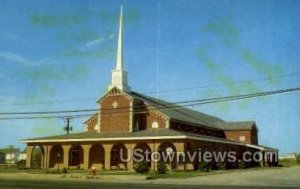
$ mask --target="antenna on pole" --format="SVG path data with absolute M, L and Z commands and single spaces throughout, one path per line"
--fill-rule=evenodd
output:
M 64 131 L 65 130 L 67 135 L 69 135 L 70 131 L 72 131 L 73 127 L 72 129 L 72 126 L 70 126 L 70 119 L 71 121 L 72 117 L 66 117 L 65 120 L 66 118 L 65 122 L 66 120 L 66 126 L 64 127 Z

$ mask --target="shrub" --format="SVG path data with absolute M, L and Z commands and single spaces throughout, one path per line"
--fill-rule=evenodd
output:
M 299 153 L 296 157 L 296 161 L 299 165 L 300 163 L 300 155 Z
M 164 162 L 161 161 L 157 163 L 157 173 L 160 174 L 165 174 L 167 171 L 167 167 Z
M 26 165 L 26 161 L 24 160 L 19 160 L 21 161 L 17 162 L 17 167 L 20 169 L 25 169 Z
M 63 168 L 62 171 L 62 173 L 68 173 L 68 172 L 67 168 Z
M 148 173 L 150 169 L 147 162 L 143 161 L 143 162 L 136 163 L 134 167 L 135 171 L 138 173 Z
M 220 170 L 226 170 L 226 162 L 218 162 L 217 165 L 217 169 Z
M 200 171 L 202 171 L 209 172 L 211 168 L 211 164 L 210 163 L 205 161 L 201 161 L 199 164 L 199 166 L 198 166 Z
M 246 168 L 246 164 L 243 160 L 239 160 L 238 163 L 238 167 L 239 169 L 243 169 Z

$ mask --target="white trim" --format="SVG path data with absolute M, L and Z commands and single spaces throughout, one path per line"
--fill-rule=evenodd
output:
M 267 148 L 260 146 L 249 144 L 244 144 L 248 147 L 255 148 L 260 150 L 263 151 L 271 151 L 275 152 L 279 150 L 275 149 Z
M 196 140 L 213 142 L 230 144 L 239 145 L 245 146 L 245 144 L 232 141 L 219 141 L 215 139 L 203 138 L 181 135 L 183 136 L 161 136 L 137 137 L 126 137 L 106 138 L 96 138 L 76 139 L 56 139 L 28 140 L 21 140 L 22 143 L 36 143 L 53 142 L 57 143 L 58 142 L 78 142 L 97 141 L 117 141 L 136 140 L 149 140 L 172 139 L 189 139 Z
M 155 137 L 149 136 L 151 137 L 124 137 L 106 138 L 95 138 L 77 139 L 53 139 L 29 140 L 21 140 L 22 143 L 35 143 L 52 142 L 78 142 L 95 141 L 114 141 L 123 140 L 121 141 L 130 140 L 143 140 L 160 139 L 186 139 L 189 137 L 185 136 L 159 136 Z

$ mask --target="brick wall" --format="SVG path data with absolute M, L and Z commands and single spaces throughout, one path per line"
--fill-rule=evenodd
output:
M 121 96 L 110 96 L 102 100 L 101 105 L 101 131 L 102 133 L 113 132 L 123 132 L 130 131 L 129 122 L 130 113 L 129 115 L 130 105 L 130 100 L 128 99 L 124 96 L 120 95 Z M 114 108 L 114 103 L 115 105 L 116 108 Z
M 226 138 L 228 139 L 237 141 L 251 144 L 253 143 L 252 134 L 251 130 L 245 130 L 243 131 L 225 131 Z M 240 140 L 240 136 L 241 137 L 246 139 L 243 141 Z
M 158 126 L 158 128 L 166 128 L 166 120 L 159 115 L 157 114 L 153 111 L 149 111 L 146 118 L 147 128 L 147 129 L 151 129 L 152 127 L 153 122 L 157 122 Z
M 89 131 L 95 131 L 95 129 L 94 129 L 98 121 L 98 115 L 95 115 L 91 117 L 90 116 L 89 120 L 87 120 L 85 124 L 86 124 L 86 130 Z

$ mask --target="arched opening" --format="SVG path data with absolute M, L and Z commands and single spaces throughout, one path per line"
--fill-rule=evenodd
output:
M 176 169 L 177 167 L 177 154 L 176 147 L 170 142 L 164 142 L 159 146 L 158 151 L 161 155 L 161 161 L 163 161 L 168 166 L 169 170 L 172 169 Z
M 83 163 L 83 150 L 81 146 L 79 145 L 74 145 L 70 148 L 69 155 L 69 166 L 71 167 L 80 168 L 80 167 Z
M 144 143 L 137 143 L 134 149 L 133 154 L 133 160 L 134 164 L 141 162 L 146 162 L 149 168 L 151 167 L 151 149 L 148 144 Z
M 104 153 L 104 147 L 103 149 L 102 145 L 98 144 L 93 144 L 91 148 L 90 147 L 89 156 L 89 168 L 94 167 L 98 170 L 101 169 L 105 168 L 104 167 L 105 156 L 104 155 L 105 151 Z
M 39 145 L 35 145 L 32 150 L 32 154 L 31 158 L 32 156 L 31 163 L 31 168 L 43 168 L 44 160 L 44 152 L 43 147 Z
M 127 160 L 127 149 L 124 144 L 119 144 L 121 143 L 113 145 L 113 146 L 111 150 L 111 160 L 110 165 L 111 163 L 111 169 L 127 169 L 127 162 L 124 160 Z
M 62 166 L 63 164 L 64 155 L 63 148 L 62 149 L 61 145 L 55 145 L 51 148 L 50 152 L 49 167 L 49 168 L 53 168 L 55 167 Z

